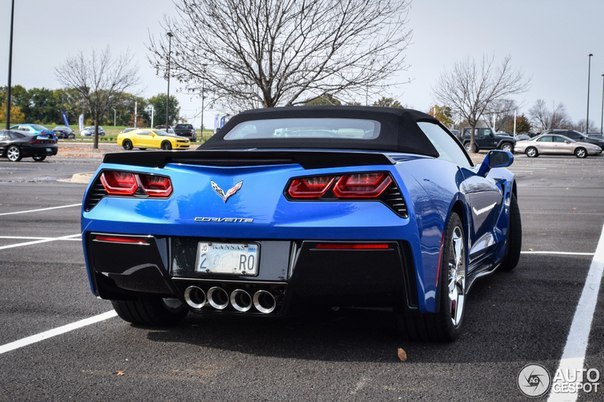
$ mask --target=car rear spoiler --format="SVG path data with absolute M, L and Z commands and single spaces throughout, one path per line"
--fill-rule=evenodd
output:
M 171 163 L 195 165 L 226 166 L 249 166 L 283 164 L 298 164 L 305 168 L 324 168 L 344 166 L 381 165 L 392 165 L 397 163 L 386 154 L 377 152 L 349 151 L 285 150 L 235 150 L 231 151 L 207 150 L 198 150 L 194 151 L 166 151 L 144 152 L 125 152 L 105 154 L 104 163 L 119 164 L 148 167 L 157 167 L 161 168 Z

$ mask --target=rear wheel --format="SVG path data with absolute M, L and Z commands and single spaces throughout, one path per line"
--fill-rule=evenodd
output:
M 113 300 L 111 301 L 116 312 L 122 319 L 135 325 L 154 326 L 169 326 L 176 325 L 184 319 L 188 312 L 187 308 L 178 299 L 172 298 L 163 298 L 155 296 L 149 296 L 134 300 Z
M 462 221 L 458 214 L 453 213 L 446 227 L 443 253 L 441 258 L 438 297 L 438 313 L 414 313 L 404 312 L 398 314 L 398 328 L 401 335 L 408 339 L 427 341 L 452 341 L 458 337 L 463 319 L 465 303 L 466 283 L 466 243 Z
M 125 150 L 131 150 L 133 149 L 133 145 L 131 141 L 129 140 L 124 140 L 122 145 Z
M 513 152 L 513 145 L 510 143 L 508 142 L 506 142 L 500 145 L 500 149 L 504 151 Z
M 529 157 L 536 157 L 538 156 L 538 152 L 536 148 L 534 147 L 529 147 L 525 150 L 525 154 Z
M 506 253 L 500 267 L 502 270 L 509 271 L 513 270 L 517 266 L 520 256 L 522 241 L 522 231 L 521 218 L 516 196 L 512 193 L 510 203 L 510 224 L 509 224 L 506 249 Z
M 6 154 L 8 159 L 13 162 L 17 162 L 21 160 L 22 159 L 22 155 L 20 150 L 18 146 L 13 145 L 8 148 Z
M 578 148 L 574 150 L 576 151 L 574 153 L 577 158 L 586 158 L 587 156 L 587 152 L 585 148 L 581 147 Z
M 172 148 L 172 146 L 170 142 L 168 141 L 164 141 L 161 145 L 161 149 L 164 150 L 171 150 Z
M 45 160 L 46 159 L 46 155 L 35 155 L 34 157 L 33 155 L 33 160 L 37 162 L 40 162 Z

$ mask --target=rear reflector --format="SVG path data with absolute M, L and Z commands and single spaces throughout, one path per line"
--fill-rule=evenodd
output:
M 150 245 L 149 241 L 145 238 L 139 237 L 126 236 L 110 235 L 94 235 L 93 240 L 99 242 L 118 244 L 143 245 Z
M 321 250 L 381 250 L 390 249 L 390 245 L 386 243 L 317 243 L 314 248 Z

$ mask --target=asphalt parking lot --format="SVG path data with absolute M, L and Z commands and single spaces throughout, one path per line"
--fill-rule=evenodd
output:
M 189 316 L 182 326 L 170 329 L 136 328 L 112 316 L 110 302 L 95 299 L 89 291 L 79 239 L 79 206 L 85 186 L 66 181 L 75 173 L 95 170 L 98 160 L 52 158 L 44 163 L 0 161 L 0 321 L 1 400 L 193 400 L 477 400 L 527 400 L 517 387 L 518 372 L 527 364 L 541 364 L 553 374 L 565 353 L 576 359 L 575 337 L 566 341 L 573 321 L 583 323 L 594 315 L 583 366 L 604 371 L 604 300 L 600 291 L 594 314 L 575 315 L 589 270 L 598 264 L 596 252 L 604 224 L 604 158 L 544 157 L 532 159 L 519 155 L 511 169 L 517 173 L 519 200 L 523 222 L 523 251 L 518 268 L 512 273 L 497 273 L 478 282 L 469 295 L 463 334 L 455 344 L 410 343 L 397 338 L 388 312 L 342 310 L 315 316 L 276 320 Z M 91 318 L 95 321 L 50 337 L 44 332 Z M 599 394 L 580 392 L 579 400 L 603 400 Z M 397 358 L 397 348 L 404 348 L 408 358 L 403 363 Z

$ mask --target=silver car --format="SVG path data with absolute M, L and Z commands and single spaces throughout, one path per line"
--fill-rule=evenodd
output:
M 556 134 L 542 134 L 530 140 L 517 141 L 514 151 L 517 153 L 524 153 L 529 157 L 536 157 L 542 154 L 561 155 L 574 155 L 579 158 L 584 158 L 590 155 L 598 155 L 602 152 L 602 148 L 597 145 L 585 142 L 577 142 L 565 136 Z

